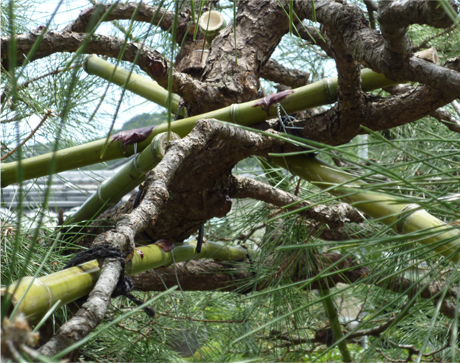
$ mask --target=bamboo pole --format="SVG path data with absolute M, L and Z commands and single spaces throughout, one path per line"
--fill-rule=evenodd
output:
M 48 174 L 51 161 L 55 156 L 55 169 L 56 173 L 102 162 L 129 156 L 134 154 L 134 145 L 127 145 L 126 149 L 118 142 L 109 143 L 102 157 L 101 153 L 106 143 L 106 138 L 96 141 L 51 153 L 21 160 L 22 180 L 27 180 L 40 177 Z M 239 104 L 234 104 L 230 106 L 199 115 L 172 122 L 170 130 L 183 138 L 191 131 L 198 120 L 206 118 L 213 118 L 246 126 L 252 125 L 273 117 L 277 114 L 276 105 L 271 105 L 268 111 L 263 110 L 260 106 L 254 107 L 258 100 Z M 279 103 L 290 113 L 335 102 L 337 98 L 337 77 L 325 79 L 296 89 Z M 397 83 L 387 79 L 381 74 L 376 73 L 368 69 L 361 70 L 362 86 L 363 91 L 369 91 L 390 86 Z M 1 163 L 1 188 L 5 187 L 18 181 L 18 162 Z M 143 82 L 153 83 L 150 79 L 136 75 L 136 82 L 128 82 L 129 90 L 144 97 L 148 93 L 147 88 L 143 86 Z M 145 149 L 151 142 L 154 137 L 160 133 L 168 131 L 168 124 L 163 124 L 155 127 L 150 135 L 143 141 L 138 144 L 138 151 Z M 130 73 L 117 67 L 115 72 L 117 84 L 125 84 Z M 97 74 L 108 78 L 115 66 L 101 60 L 97 64 L 107 63 L 108 70 Z M 94 56 L 90 56 L 91 64 L 95 61 Z M 90 67 L 92 72 L 96 72 L 96 67 Z M 154 93 L 159 86 L 152 86 Z
M 100 58 L 93 54 L 86 57 L 83 65 L 86 72 L 92 75 L 96 75 L 110 82 L 126 88 L 130 91 L 135 93 L 146 99 L 151 101 L 163 107 L 167 107 L 169 95 L 168 91 L 162 87 L 152 79 L 144 77 L 118 66 L 116 66 Z M 172 100 L 171 112 L 175 113 L 178 111 L 181 98 L 178 94 L 171 94 Z M 185 110 L 179 114 L 185 115 Z
M 156 135 L 151 144 L 139 154 L 134 157 L 131 161 L 127 163 L 110 178 L 99 185 L 97 191 L 86 200 L 76 213 L 66 220 L 65 224 L 67 225 L 85 220 L 90 220 L 96 217 L 110 207 L 115 205 L 128 193 L 140 184 L 144 179 L 147 172 L 152 169 L 163 159 L 166 147 L 169 141 L 181 139 L 178 135 L 173 133 L 169 134 L 167 132 Z
M 26 277 L 0 290 L 2 297 L 10 296 L 13 306 L 18 303 L 22 296 L 26 294 L 19 306 L 17 311 L 24 314 L 30 323 L 37 323 L 56 302 L 60 301 L 59 306 L 65 305 L 89 294 L 93 288 L 100 275 L 98 261 L 94 260 L 89 262 L 39 278 Z M 166 252 L 156 245 L 152 244 L 138 248 L 142 253 L 135 252 L 132 260 L 127 263 L 126 271 L 130 276 L 155 268 L 168 266 L 174 263 L 205 258 L 226 261 L 244 261 L 247 257 L 247 250 L 241 247 L 230 246 L 226 244 L 211 242 L 204 243 L 199 254 L 195 253 L 196 242 L 177 244 L 172 251 Z M 250 251 L 251 256 L 256 252 Z
M 365 182 L 355 180 L 356 176 L 344 172 L 316 158 L 306 157 L 302 155 L 295 156 L 271 157 L 269 161 L 281 167 L 323 189 L 329 188 L 328 192 L 339 197 L 345 202 L 349 203 L 362 212 L 383 223 L 390 226 L 399 234 L 408 234 L 425 230 L 428 236 L 419 239 L 416 241 L 426 245 L 437 245 L 435 251 L 457 263 L 460 259 L 460 231 L 433 216 L 417 204 L 402 202 L 391 196 L 374 192 L 367 191 Z M 336 188 L 332 186 L 341 186 Z

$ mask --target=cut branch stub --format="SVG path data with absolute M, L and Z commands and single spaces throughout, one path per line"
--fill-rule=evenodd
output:
M 120 132 L 112 136 L 111 143 L 118 140 L 123 144 L 123 149 L 126 150 L 126 146 L 131 144 L 135 144 L 143 141 L 150 135 L 152 131 L 155 126 L 151 126 L 149 127 L 145 127 L 137 129 L 120 131 Z

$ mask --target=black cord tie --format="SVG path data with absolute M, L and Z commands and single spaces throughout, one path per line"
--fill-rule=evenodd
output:
M 201 251 L 203 242 L 204 234 L 204 224 L 200 227 L 199 232 L 196 247 L 196 254 L 199 254 Z
M 300 131 L 303 130 L 303 127 L 299 127 L 295 126 L 295 125 L 298 120 L 293 116 L 288 114 L 281 104 L 277 102 L 277 110 L 278 118 L 279 122 L 276 131 L 280 132 L 284 132 L 286 134 L 291 134 L 295 136 L 302 137 Z M 304 154 L 303 155 L 310 158 L 312 157 L 316 157 L 319 151 L 303 146 L 301 147 L 304 149 L 312 152 Z M 283 117 L 281 113 L 281 109 L 284 113 Z M 293 130 L 290 132 L 287 130 Z
M 120 296 L 124 296 L 133 302 L 138 306 L 142 305 L 143 301 L 136 299 L 131 293 L 134 287 L 134 281 L 130 276 L 125 274 L 125 260 L 120 250 L 107 243 L 106 243 L 90 248 L 78 254 L 72 259 L 68 263 L 64 268 L 65 269 L 96 259 L 105 258 L 115 258 L 122 264 L 122 268 L 117 285 L 111 296 L 113 298 Z M 155 316 L 155 312 L 153 308 L 147 306 L 142 309 L 148 316 L 152 318 Z

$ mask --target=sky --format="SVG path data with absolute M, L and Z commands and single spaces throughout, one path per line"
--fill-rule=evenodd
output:
M 26 11 L 25 16 L 31 20 L 27 27 L 31 30 L 41 25 L 46 25 L 54 12 L 56 13 L 50 25 L 50 30 L 61 30 L 78 16 L 82 10 L 92 6 L 91 2 L 87 0 L 77 0 L 73 1 L 65 0 L 46 0 L 42 1 L 38 1 L 32 6 L 26 7 Z M 163 111 L 162 108 L 134 94 L 129 94 L 130 103 L 124 102 L 120 108 L 114 128 L 119 129 L 127 121 L 137 114 L 159 112 Z M 106 103 L 101 108 L 102 112 L 98 114 L 98 125 L 101 125 L 100 130 L 101 137 L 105 136 L 113 120 L 111 115 L 115 114 L 115 107 Z M 41 117 L 35 116 L 31 116 L 27 123 L 22 123 L 23 131 L 31 130 L 39 124 Z M 122 89 L 117 86 L 112 86 L 108 97 L 117 100 Z M 3 136 L 14 133 L 10 128 L 11 124 L 4 125 Z M 99 28 L 98 32 L 103 33 L 107 33 L 109 27 L 103 23 Z M 95 102 L 91 105 L 85 105 L 88 107 L 96 108 L 97 102 Z M 100 91 L 101 96 L 105 90 L 105 85 Z M 35 140 L 42 142 L 45 140 L 37 139 Z

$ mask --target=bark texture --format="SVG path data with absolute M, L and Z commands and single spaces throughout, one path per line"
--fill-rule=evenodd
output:
M 61 327 L 56 334 L 51 340 L 40 348 L 39 352 L 46 356 L 51 357 L 86 337 L 97 326 L 101 323 L 104 317 L 111 300 L 111 295 L 115 288 L 119 278 L 121 269 L 121 263 L 116 260 L 106 259 L 103 264 L 101 270 L 101 274 L 94 288 L 81 308 L 74 317 Z

